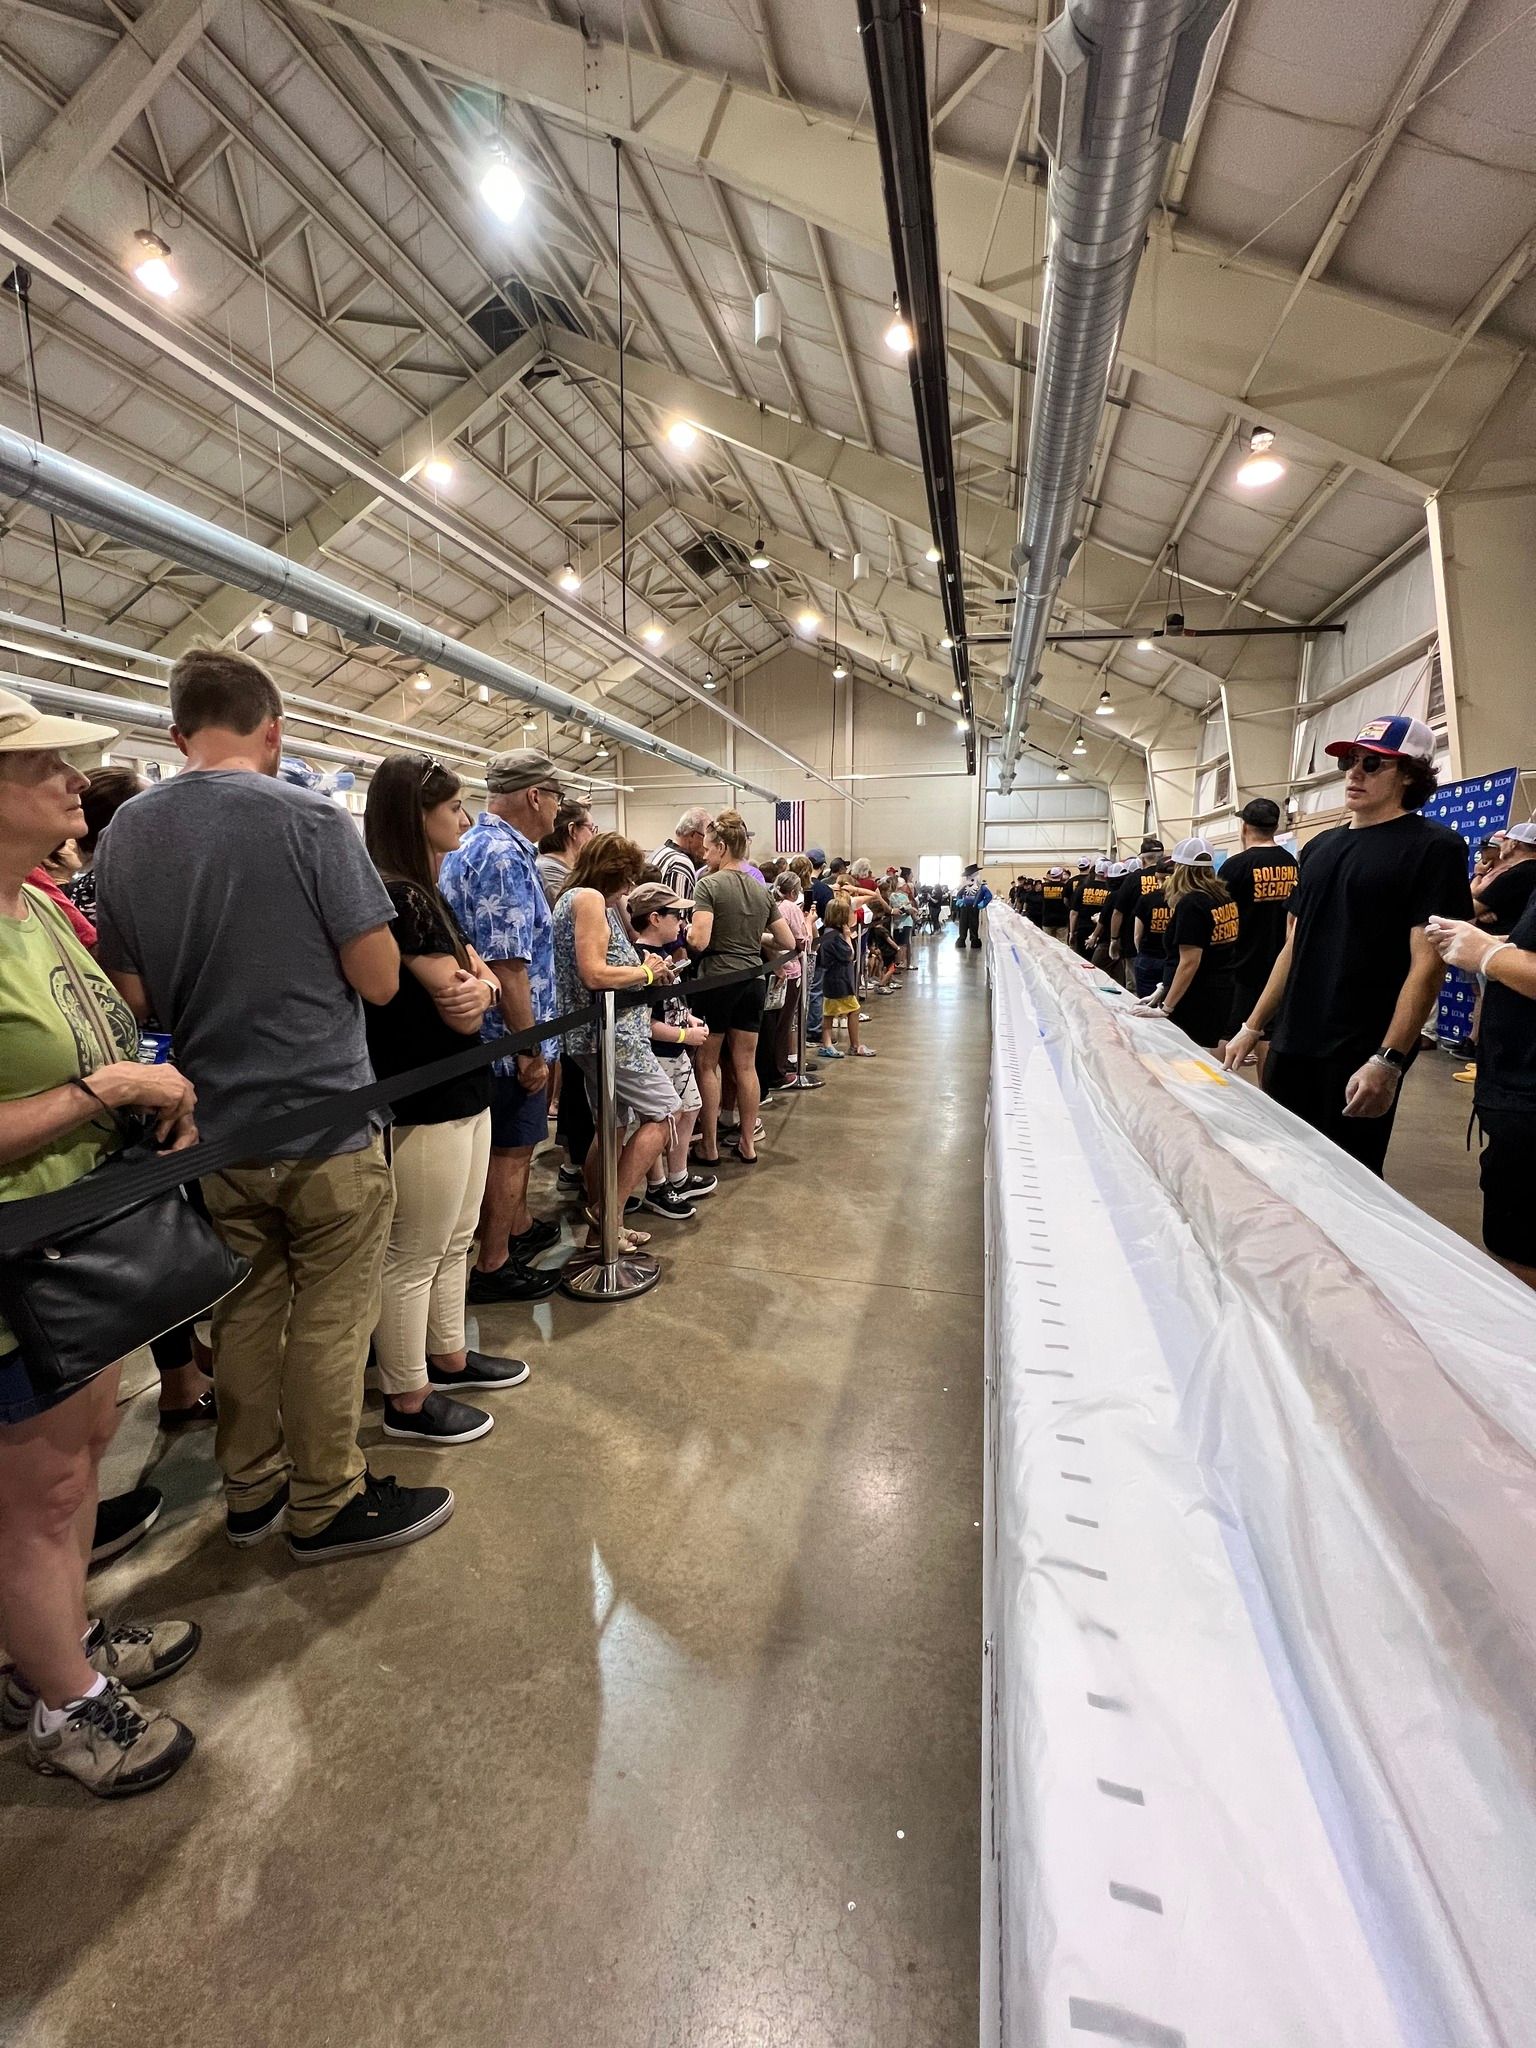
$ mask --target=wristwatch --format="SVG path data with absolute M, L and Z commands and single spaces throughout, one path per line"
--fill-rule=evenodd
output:
M 1373 1061 L 1387 1066 L 1399 1075 L 1406 1074 L 1411 1063 L 1411 1056 L 1384 1044 L 1371 1057 Z

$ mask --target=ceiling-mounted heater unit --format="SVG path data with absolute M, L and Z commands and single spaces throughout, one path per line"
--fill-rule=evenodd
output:
M 861 550 L 855 552 L 852 558 L 851 567 L 852 581 L 856 584 L 864 580 L 869 572 L 868 558 L 866 553 Z
M 766 290 L 756 295 L 754 302 L 754 344 L 761 351 L 777 354 L 782 344 L 782 306 L 776 295 L 772 291 Z

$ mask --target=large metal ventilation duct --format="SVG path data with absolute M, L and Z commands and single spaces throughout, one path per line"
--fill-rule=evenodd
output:
M 509 663 L 483 653 L 357 593 L 330 578 L 10 430 L 0 427 L 0 491 L 273 601 L 281 602 L 328 622 L 358 643 L 384 646 L 602 734 L 624 746 L 666 760 L 704 779 L 729 783 L 773 802 L 777 792 L 728 772 L 722 766 L 662 740 L 600 707 L 545 684 Z
M 1032 691 L 1037 684 L 1053 602 L 1080 539 L 1082 504 L 1094 447 L 1151 214 L 1159 196 L 1170 147 L 1184 137 L 1215 76 L 1236 0 L 1069 0 L 1043 37 L 1037 129 L 1050 161 L 1045 277 L 1019 542 L 1013 558 L 1018 584 L 1006 678 L 1009 696 L 1001 784 L 1010 789 Z

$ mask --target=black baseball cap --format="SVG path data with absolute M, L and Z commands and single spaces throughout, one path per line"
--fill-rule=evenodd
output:
M 1160 854 L 1165 851 L 1164 843 L 1156 835 L 1148 835 L 1141 840 L 1140 852 L 1144 854 L 1154 852 Z
M 1281 814 L 1279 805 L 1272 799 L 1260 797 L 1251 800 L 1238 812 L 1241 821 L 1261 831 L 1274 832 L 1279 823 Z

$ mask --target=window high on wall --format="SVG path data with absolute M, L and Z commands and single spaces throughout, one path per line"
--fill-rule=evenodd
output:
M 918 884 L 925 887 L 944 886 L 953 889 L 959 887 L 963 874 L 963 864 L 959 855 L 921 855 L 918 864 Z

